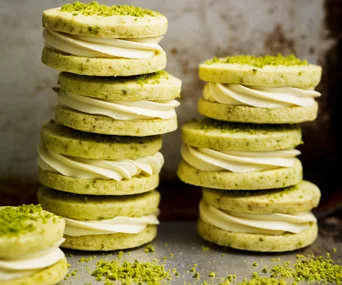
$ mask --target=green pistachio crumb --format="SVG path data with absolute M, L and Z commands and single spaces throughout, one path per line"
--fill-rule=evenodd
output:
M 209 275 L 209 277 L 213 278 L 217 277 L 216 276 L 215 272 L 210 272 Z
M 124 252 L 122 251 L 118 251 L 117 254 L 118 259 L 122 259 L 121 258 L 124 254 Z
M 202 246 L 202 250 L 205 251 L 209 251 L 211 249 L 208 247 Z
M 132 263 L 128 261 L 124 261 L 121 265 L 117 260 L 111 261 L 99 260 L 96 264 L 96 269 L 92 273 L 96 280 L 100 281 L 105 278 L 112 281 L 119 281 L 123 284 L 141 284 L 145 282 L 144 284 L 153 285 L 157 285 L 162 284 L 162 280 L 171 280 L 172 277 L 170 273 L 165 269 L 164 265 L 160 265 L 156 262 L 140 262 L 136 260 Z
M 134 5 L 118 5 L 108 6 L 100 4 L 96 1 L 93 1 L 89 3 L 84 3 L 77 1 L 70 4 L 64 4 L 59 11 L 64 12 L 72 13 L 73 15 L 77 14 L 81 14 L 87 16 L 95 15 L 98 16 L 105 16 L 105 17 L 118 15 L 123 16 L 128 16 L 141 17 L 150 16 L 154 17 L 162 15 L 155 11 L 133 6 Z
M 276 56 L 272 56 L 268 55 L 264 56 L 239 55 L 234 56 L 230 56 L 223 58 L 219 58 L 215 57 L 204 62 L 206 64 L 218 64 L 216 63 L 237 64 L 250 65 L 258 68 L 262 68 L 265 66 L 278 66 L 280 65 L 285 66 L 289 66 L 308 65 L 307 60 L 302 60 L 298 58 L 292 54 L 288 56 L 284 56 L 280 54 Z M 253 69 L 254 75 L 257 71 L 257 69 Z
M 144 253 L 148 253 L 156 251 L 155 250 L 153 246 L 149 244 L 150 245 L 147 245 L 144 249 Z
M 253 262 L 252 266 L 255 267 L 257 267 L 259 264 L 257 262 Z
M 200 279 L 200 273 L 199 272 L 195 272 L 192 277 L 198 280 Z

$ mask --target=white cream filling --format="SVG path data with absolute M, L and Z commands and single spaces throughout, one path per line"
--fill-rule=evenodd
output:
M 266 151 L 260 151 L 256 152 L 250 151 L 230 151 L 222 152 L 207 148 L 197 148 L 182 144 L 181 151 L 182 158 L 190 165 L 202 171 L 226 171 L 243 173 L 244 172 L 252 172 L 261 171 L 274 168 L 287 167 L 292 167 L 296 160 L 296 156 L 300 154 L 300 151 L 293 149 Z
M 82 221 L 64 218 L 66 222 L 66 226 L 64 234 L 68 236 L 75 236 L 96 235 L 111 234 L 120 233 L 133 234 L 137 234 L 141 232 L 149 225 L 158 225 L 159 223 L 158 218 L 157 220 L 157 215 L 151 215 L 139 217 L 130 217 L 118 216 L 112 219 L 102 220 L 96 220 Z
M 210 94 L 208 99 L 204 96 L 205 99 L 212 100 L 219 103 L 229 105 L 234 105 L 249 106 L 261 108 L 280 108 L 290 106 L 294 106 L 307 107 L 315 104 L 315 98 L 321 95 L 319 92 L 309 89 L 302 89 L 290 87 L 273 87 L 251 86 L 246 86 L 238 84 L 207 83 Z
M 80 36 L 57 32 L 44 28 L 43 35 L 45 42 L 45 46 L 69 54 L 82 57 L 101 58 L 119 58 L 140 59 L 149 58 L 162 51 L 162 49 L 158 44 L 163 37 L 157 37 L 141 39 L 124 39 L 106 38 L 86 36 Z
M 200 216 L 201 220 L 208 224 L 212 225 L 225 231 L 256 234 L 261 234 L 280 235 L 286 232 L 293 233 L 300 233 L 309 229 L 312 223 L 316 223 L 316 217 L 310 212 L 304 212 L 293 214 L 289 214 L 271 213 L 267 214 L 243 213 L 223 211 L 207 204 L 203 200 L 200 203 Z
M 60 260 L 64 258 L 64 253 L 58 247 L 63 243 L 65 239 L 63 239 L 53 246 L 53 247 L 33 253 L 20 256 L 16 256 L 15 258 L 5 259 L 0 259 L 0 281 L 5 281 L 32 275 L 33 274 L 56 263 Z
M 152 156 L 149 156 L 133 160 L 128 159 L 115 161 L 110 160 L 90 159 L 62 155 L 47 149 L 41 145 L 38 148 L 38 158 L 37 162 L 39 167 L 44 170 L 58 173 L 66 176 L 85 179 L 112 179 L 118 181 L 126 179 L 131 179 L 134 177 L 142 175 L 145 176 L 150 176 L 159 173 L 164 163 L 164 156 L 159 152 Z
M 150 119 L 170 119 L 176 117 L 176 113 L 175 108 L 181 104 L 176 100 L 154 101 L 149 101 L 145 100 L 141 101 L 122 101 L 106 100 L 88 97 L 75 94 L 61 90 L 58 91 L 58 103 L 70 108 L 84 113 L 101 115 L 109 117 L 116 120 L 127 120 Z

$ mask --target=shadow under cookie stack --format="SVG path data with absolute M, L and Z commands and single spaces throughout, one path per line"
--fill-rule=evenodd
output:
M 180 96 L 181 81 L 164 71 L 166 64 L 166 54 L 158 44 L 167 30 L 167 19 L 160 13 L 145 9 L 131 6 L 106 6 L 93 2 L 86 4 L 77 2 L 43 12 L 43 20 L 45 45 L 42 55 L 43 64 L 59 71 L 59 86 L 54 89 L 57 93 L 58 103 L 55 112 L 55 120 L 44 125 L 41 130 L 41 141 L 38 151 L 39 180 L 43 186 L 38 190 L 38 199 L 43 208 L 64 218 L 66 225 L 62 247 L 81 250 L 115 250 L 137 247 L 152 241 L 157 234 L 158 214 L 160 194 L 155 190 L 159 183 L 159 174 L 164 162 L 163 155 L 159 152 L 162 145 L 162 134 L 177 130 L 177 119 L 175 109 L 179 104 L 175 99 Z
M 198 234 L 205 240 L 223 246 L 252 251 L 276 252 L 289 251 L 305 247 L 313 243 L 316 239 L 318 230 L 315 216 L 310 211 L 318 205 L 320 198 L 320 191 L 317 186 L 303 179 L 302 165 L 297 156 L 301 153 L 295 148 L 303 142 L 299 123 L 315 120 L 319 106 L 315 100 L 321 94 L 313 90 L 321 79 L 321 66 L 308 64 L 305 60 L 301 60 L 292 55 L 285 57 L 280 55 L 258 57 L 241 55 L 223 58 L 213 58 L 199 65 L 199 75 L 201 80 L 206 81 L 202 97 L 198 104 L 199 112 L 207 118 L 186 123 L 182 128 L 182 161 L 178 169 L 178 176 L 185 183 L 203 187 L 202 199 L 199 206 Z

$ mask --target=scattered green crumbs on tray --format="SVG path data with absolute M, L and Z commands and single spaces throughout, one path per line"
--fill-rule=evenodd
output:
M 242 55 L 230 56 L 222 58 L 213 57 L 213 58 L 205 61 L 204 64 L 209 64 L 207 65 L 214 64 L 238 64 L 256 66 L 254 67 L 260 68 L 271 65 L 272 66 L 278 66 L 280 65 L 285 66 L 289 66 L 308 65 L 307 60 L 302 60 L 298 58 L 293 54 L 286 56 L 279 54 L 276 56 L 269 56 L 271 55 L 262 56 Z

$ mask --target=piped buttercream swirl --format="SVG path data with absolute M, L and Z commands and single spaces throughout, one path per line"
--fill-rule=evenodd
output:
M 291 87 L 276 87 L 254 86 L 246 86 L 238 84 L 209 83 L 205 86 L 205 90 L 203 95 L 205 100 L 212 101 L 227 105 L 232 105 L 249 106 L 261 108 L 279 108 L 291 106 L 309 107 L 315 104 L 315 98 L 321 95 L 319 92 L 311 89 L 303 89 Z
M 304 212 L 292 214 L 271 213 L 265 214 L 230 212 L 221 210 L 207 204 L 203 200 L 200 203 L 200 217 L 203 222 L 229 232 L 235 232 L 257 234 L 261 234 L 280 235 L 286 232 L 293 233 L 300 233 L 309 229 L 312 223 L 316 223 L 316 217 L 310 212 Z
M 112 179 L 118 181 L 131 179 L 138 176 L 150 176 L 159 173 L 164 163 L 164 156 L 159 152 L 154 155 L 140 158 L 133 160 L 128 159 L 115 161 L 110 160 L 90 159 L 62 155 L 47 149 L 41 145 L 38 148 L 38 166 L 43 170 L 54 172 L 67 176 L 85 179 Z
M 78 95 L 60 89 L 58 92 L 58 100 L 59 104 L 66 106 L 70 108 L 84 113 L 101 115 L 109 117 L 116 120 L 162 119 L 170 119 L 176 117 L 176 113 L 175 108 L 179 106 L 180 103 L 176 100 L 154 101 L 142 100 L 144 101 L 124 101 L 106 100 Z
M 153 56 L 157 53 L 163 51 L 159 44 L 158 44 L 163 37 L 159 37 L 136 39 L 126 39 L 104 38 L 92 36 L 84 36 L 74 35 L 53 31 L 49 29 L 44 29 L 43 34 L 45 42 L 45 46 L 68 54 L 84 57 L 99 58 L 119 58 L 138 59 L 149 58 Z
M 182 157 L 188 164 L 202 171 L 220 171 L 241 172 L 239 173 L 261 171 L 269 169 L 284 167 L 292 167 L 296 161 L 296 156 L 300 154 L 300 151 L 293 149 L 266 151 L 227 151 L 223 152 L 207 148 L 198 148 L 187 145 L 183 145 L 181 148 L 181 153 Z

